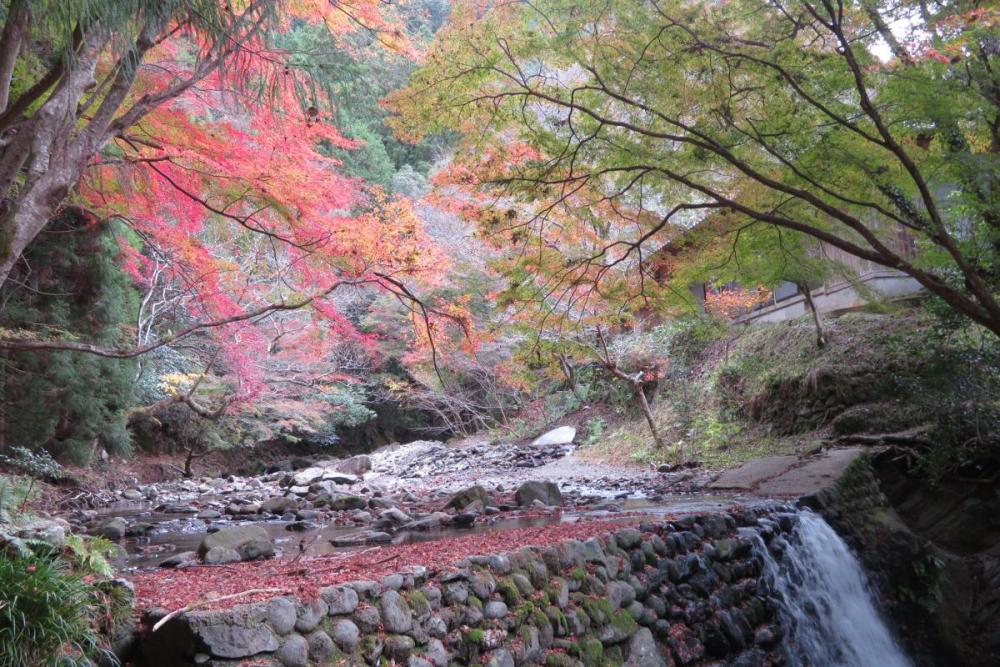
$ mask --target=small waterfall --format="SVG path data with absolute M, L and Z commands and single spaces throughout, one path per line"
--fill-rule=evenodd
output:
M 797 514 L 791 532 L 772 539 L 769 549 L 759 537 L 758 550 L 764 561 L 765 573 L 773 590 L 781 600 L 786 650 L 790 665 L 805 667 L 911 667 L 912 663 L 898 645 L 876 607 L 872 590 L 858 560 L 839 536 L 821 517 L 805 509 Z

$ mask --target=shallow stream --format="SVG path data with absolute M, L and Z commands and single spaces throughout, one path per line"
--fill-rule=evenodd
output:
M 150 506 L 140 503 L 118 503 L 100 511 L 99 516 L 106 518 L 118 517 L 154 525 L 149 537 L 124 539 L 122 543 L 128 554 L 128 567 L 140 569 L 156 567 L 161 560 L 174 553 L 196 550 L 212 524 L 218 527 L 261 525 L 273 539 L 281 557 L 292 558 L 300 552 L 300 544 L 304 546 L 304 557 L 367 548 L 371 545 L 342 547 L 334 546 L 331 540 L 365 532 L 370 526 L 323 525 L 304 531 L 291 531 L 286 528 L 294 522 L 276 519 L 260 520 L 205 521 L 190 515 L 155 512 Z M 654 501 L 642 499 L 627 499 L 593 508 L 581 507 L 539 515 L 515 516 L 505 513 L 492 516 L 481 516 L 469 527 L 450 526 L 420 531 L 400 531 L 393 535 L 392 544 L 429 541 L 480 533 L 498 529 L 533 527 L 586 520 L 604 520 L 625 519 L 638 513 L 655 517 L 666 515 L 721 511 L 733 505 L 733 498 L 714 495 L 686 495 Z

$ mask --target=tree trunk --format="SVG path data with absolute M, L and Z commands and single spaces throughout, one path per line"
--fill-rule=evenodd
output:
M 632 383 L 633 391 L 637 399 L 645 417 L 656 446 L 661 449 L 666 447 L 657 429 L 651 409 L 645 395 L 641 381 L 636 381 Z
M 12 0 L 8 12 L 7 20 L 0 36 L 0 114 L 7 109 L 13 72 L 24 38 L 27 34 L 30 15 L 25 0 Z
M 797 284 L 798 288 L 803 294 L 807 306 L 810 312 L 816 331 L 816 343 L 818 348 L 824 348 L 827 342 L 820 315 L 816 307 L 812 297 L 810 288 L 805 284 Z

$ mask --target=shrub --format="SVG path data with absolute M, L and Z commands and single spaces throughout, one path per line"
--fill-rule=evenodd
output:
M 10 448 L 10 455 L 0 455 L 0 463 L 16 471 L 37 479 L 49 481 L 56 481 L 66 478 L 67 474 L 61 465 L 45 450 L 33 451 L 25 447 L 16 446 Z
M 593 445 L 600 441 L 607 427 L 606 421 L 600 417 L 596 417 L 587 421 L 585 424 L 586 435 L 584 441 L 584 445 Z
M 33 667 L 57 664 L 70 666 L 90 664 L 88 659 L 100 651 L 100 644 L 94 624 L 95 612 L 94 590 L 80 576 L 73 573 L 66 562 L 55 558 L 0 552 L 0 667 Z

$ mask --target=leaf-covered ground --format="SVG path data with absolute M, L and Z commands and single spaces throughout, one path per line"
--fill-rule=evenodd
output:
M 499 553 L 531 545 L 543 545 L 567 539 L 586 539 L 640 521 L 638 515 L 617 520 L 573 523 L 526 528 L 500 529 L 487 533 L 416 543 L 389 546 L 358 552 L 327 555 L 297 562 L 273 560 L 142 573 L 133 576 L 139 611 L 157 607 L 172 610 L 194 603 L 229 596 L 253 589 L 282 589 L 283 593 L 314 598 L 322 587 L 355 580 L 371 580 L 415 566 L 423 566 L 432 572 L 446 567 L 469 555 Z M 210 602 L 198 609 L 218 609 L 277 596 L 275 591 Z

